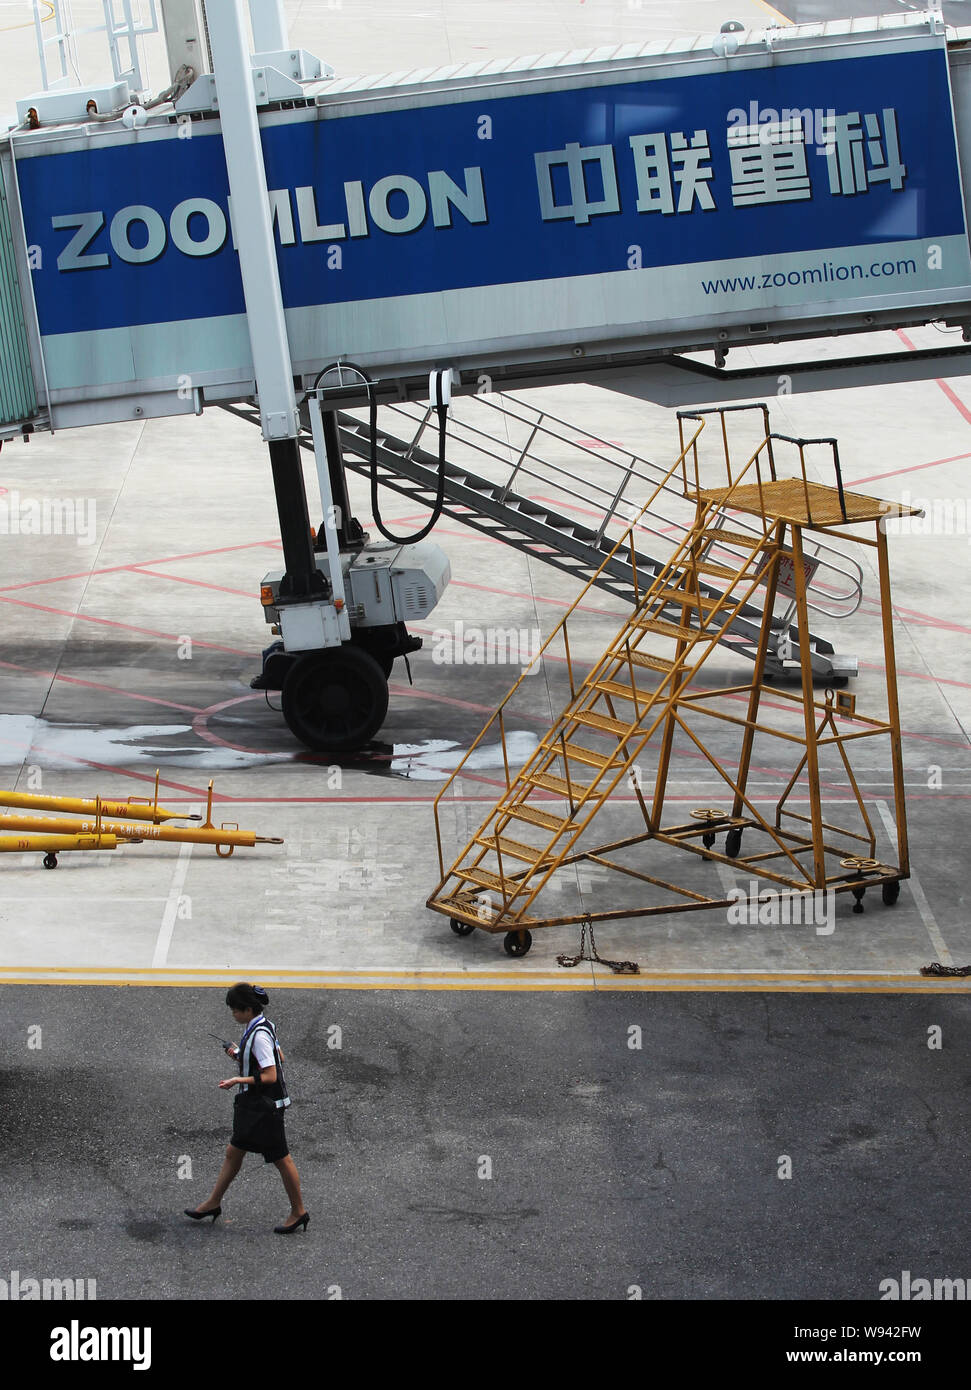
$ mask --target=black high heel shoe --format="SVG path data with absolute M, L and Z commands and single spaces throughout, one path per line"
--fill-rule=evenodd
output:
M 309 1213 L 305 1212 L 302 1216 L 298 1218 L 295 1222 L 289 1225 L 283 1225 L 274 1227 L 274 1233 L 279 1234 L 291 1234 L 302 1228 L 305 1230 L 309 1223 Z
M 216 1219 L 221 1213 L 221 1205 L 213 1209 L 207 1211 L 201 1212 L 191 1209 L 185 1209 L 184 1214 L 194 1220 L 199 1221 L 211 1216 L 214 1224 Z

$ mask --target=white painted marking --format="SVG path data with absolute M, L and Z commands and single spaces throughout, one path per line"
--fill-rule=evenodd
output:
M 937 924 L 923 890 L 915 873 L 911 870 L 911 876 L 908 881 L 910 890 L 940 964 L 953 965 L 954 961 Z M 881 818 L 894 844 L 898 841 L 895 821 L 886 802 L 881 800 L 877 804 Z
M 175 868 L 152 960 L 152 968 L 165 967 L 179 905 L 194 845 L 190 842 L 182 845 Z M 189 807 L 189 814 L 201 813 L 203 808 L 199 805 Z

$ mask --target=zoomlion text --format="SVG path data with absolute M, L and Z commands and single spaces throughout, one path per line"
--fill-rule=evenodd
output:
M 895 261 L 873 262 L 867 267 L 859 264 L 845 265 L 826 262 L 822 266 L 786 272 L 764 272 L 754 275 L 700 281 L 705 295 L 725 294 L 811 284 L 874 278 L 886 278 L 916 274 L 918 265 L 913 259 Z

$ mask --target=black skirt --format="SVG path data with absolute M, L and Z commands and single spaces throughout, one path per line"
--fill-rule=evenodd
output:
M 277 1108 L 273 1100 L 250 1090 L 237 1094 L 234 1100 L 232 1146 L 241 1150 L 263 1154 L 266 1163 L 276 1162 L 287 1156 L 289 1152 L 285 1132 L 283 1107 Z

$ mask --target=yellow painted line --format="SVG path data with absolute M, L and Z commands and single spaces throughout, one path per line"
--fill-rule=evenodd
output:
M 591 991 L 853 993 L 961 993 L 971 991 L 971 977 L 920 977 L 915 974 L 888 975 L 814 975 L 798 974 L 754 975 L 657 974 L 646 976 L 575 976 L 498 972 L 360 972 L 340 974 L 336 972 L 287 972 L 287 977 L 256 972 L 267 988 L 424 991 L 587 992 Z M 0 971 L 0 984 L 167 988 L 204 988 L 235 982 L 239 972 L 75 969 L 60 968 L 12 970 Z
M 24 28 L 34 28 L 34 19 L 25 22 L 3 27 L 0 32 L 10 32 Z M 49 13 L 42 18 L 41 23 L 47 23 L 55 14 L 55 9 L 49 0 L 42 0 L 47 5 Z
M 567 980 L 570 976 L 562 970 L 439 970 L 431 968 L 424 970 L 273 970 L 269 973 L 257 966 L 215 969 L 209 966 L 162 966 L 155 969 L 148 966 L 15 966 L 0 966 L 0 980 L 18 980 L 20 971 L 33 976 L 57 974 L 80 976 L 89 972 L 98 976 L 120 976 L 125 980 L 134 975 L 160 983 L 170 977 L 173 984 L 183 984 L 200 976 L 213 977 L 213 985 L 228 980 L 235 983 L 248 972 L 257 984 L 287 988 L 295 981 L 323 984 L 350 979 L 420 980 L 424 977 L 440 980 Z M 760 980 L 782 983 L 802 980 L 808 983 L 832 983 L 836 981 L 872 981 L 891 984 L 893 980 L 940 979 L 936 976 L 920 976 L 916 970 L 880 970 L 873 972 L 851 970 L 843 974 L 802 970 L 772 970 L 766 973 L 755 970 L 643 970 L 632 980 L 722 980 L 733 981 Z M 612 979 L 605 973 L 601 980 Z
M 332 988 L 343 990 L 395 990 L 399 992 L 561 992 L 616 992 L 621 989 L 629 992 L 706 993 L 736 993 L 905 994 L 969 993 L 967 987 L 944 987 L 944 982 L 927 985 L 864 985 L 839 987 L 813 984 L 797 985 L 719 985 L 652 982 L 641 986 L 634 981 L 612 980 L 571 985 L 530 983 L 512 984 L 463 984 L 420 982 L 377 983 L 369 982 L 346 982 Z M 95 978 L 86 980 L 44 980 L 7 982 L 33 987 L 44 985 L 51 987 L 176 988 L 203 988 L 190 983 L 104 980 Z M 288 986 L 295 990 L 319 990 L 323 986 L 306 982 Z
M 765 0 L 755 0 L 753 2 L 780 24 L 786 26 L 792 26 L 794 22 L 779 11 Z

